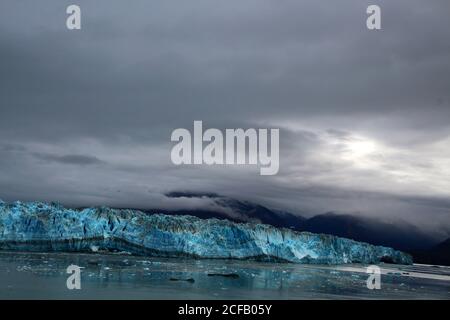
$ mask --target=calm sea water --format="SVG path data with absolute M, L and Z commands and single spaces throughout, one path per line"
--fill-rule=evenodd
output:
M 221 260 L 207 260 L 152 258 L 112 254 L 46 253 L 22 253 L 0 252 L 0 299 L 208 299 L 450 299 L 450 267 L 417 265 L 409 266 L 401 266 L 382 264 L 381 290 L 368 290 L 366 284 L 367 277 L 365 265 L 348 265 L 340 266 L 263 263 L 251 261 Z M 72 264 L 82 267 L 80 290 L 67 290 L 66 281 L 69 276 L 66 272 L 67 267 Z

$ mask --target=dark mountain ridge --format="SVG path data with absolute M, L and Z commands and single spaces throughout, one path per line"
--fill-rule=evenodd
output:
M 271 209 L 255 203 L 229 198 L 213 193 L 201 193 L 181 192 L 177 191 L 165 194 L 170 198 L 204 198 L 212 201 L 217 209 L 207 209 L 169 210 L 154 208 L 143 211 L 150 213 L 162 213 L 172 215 L 180 215 L 187 214 L 202 218 L 211 218 L 226 219 L 236 222 L 258 222 L 282 228 L 288 228 L 298 231 L 306 231 L 333 235 L 377 245 L 387 246 L 413 254 L 416 262 L 422 263 L 449 264 L 450 253 L 447 242 L 440 243 L 436 239 L 428 235 L 415 226 L 407 223 L 397 224 L 385 222 L 374 218 L 360 217 L 348 214 L 338 214 L 330 212 L 307 218 L 287 212 Z

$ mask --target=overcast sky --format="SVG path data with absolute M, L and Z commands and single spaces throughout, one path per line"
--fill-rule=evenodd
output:
M 200 199 L 167 199 L 163 193 L 174 190 L 215 192 L 306 215 L 312 215 L 330 211 L 409 221 L 441 234 L 449 233 L 450 225 L 450 2 L 446 0 L 325 0 L 157 0 L 35 1 L 1 0 L 0 5 L 0 198 L 6 201 L 21 200 L 59 201 L 70 206 L 103 205 L 146 208 L 208 207 L 209 201 Z M 192 128 L 194 120 L 202 120 L 205 128 L 280 128 L 280 170 L 277 176 L 260 176 L 257 167 L 174 166 L 170 161 L 171 133 L 176 128 Z M 65 28 L 66 6 L 79 3 L 82 11 L 82 31 L 70 31 Z M 366 27 L 366 9 L 369 4 L 379 4 L 382 10 L 382 31 L 369 31 Z

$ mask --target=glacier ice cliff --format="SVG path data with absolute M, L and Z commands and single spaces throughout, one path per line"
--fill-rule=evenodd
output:
M 49 204 L 37 202 L 24 203 L 20 202 L 8 203 L 0 202 L 0 250 L 35 251 L 89 251 L 93 249 L 126 251 L 138 255 L 177 257 L 250 259 L 299 263 L 322 263 L 326 264 L 363 263 L 373 264 L 381 261 L 402 264 L 412 264 L 412 259 L 410 255 L 387 247 L 377 246 L 329 235 L 293 231 L 289 229 L 280 229 L 267 225 L 234 223 L 226 220 L 210 219 L 201 219 L 191 216 L 175 216 L 156 214 L 150 215 L 137 210 L 105 208 L 69 209 L 57 204 Z

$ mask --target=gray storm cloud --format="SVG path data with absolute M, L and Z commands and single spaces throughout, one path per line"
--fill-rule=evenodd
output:
M 222 1 L 199 0 L 187 1 L 76 1 L 82 7 L 82 31 L 68 31 L 65 27 L 67 1 L 21 1 L 5 0 L 0 3 L 0 196 L 5 200 L 33 200 L 60 201 L 73 206 L 98 205 L 142 207 L 193 208 L 212 205 L 206 200 L 167 199 L 164 194 L 172 190 L 208 191 L 258 202 L 281 209 L 309 215 L 333 211 L 407 220 L 434 230 L 449 230 L 450 220 L 450 27 L 448 0 L 378 0 L 382 10 L 382 31 L 372 32 L 365 28 L 365 9 L 372 1 L 287 1 L 264 0 Z M 177 128 L 192 128 L 193 120 L 202 120 L 207 127 L 221 128 L 280 127 L 280 173 L 274 177 L 260 177 L 255 167 L 174 167 L 170 161 L 170 133 Z

